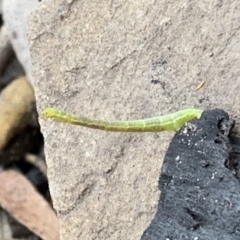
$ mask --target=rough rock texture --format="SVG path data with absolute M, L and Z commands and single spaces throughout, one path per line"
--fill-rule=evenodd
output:
M 228 114 L 218 109 L 210 111 L 205 111 L 200 120 L 194 121 L 183 127 L 174 137 L 170 145 L 163 162 L 159 185 L 161 192 L 158 209 L 157 213 L 150 226 L 143 235 L 142 240 L 185 240 L 189 239 L 208 240 L 216 239 L 221 240 L 230 240 L 240 239 L 240 234 L 239 229 L 240 221 L 239 217 L 240 197 L 239 179 L 238 170 L 240 161 L 239 154 L 239 141 L 230 138 L 230 131 L 233 127 L 234 121 L 229 118 Z
M 239 12 L 236 1 L 175 1 L 171 0 L 167 1 L 68 1 L 42 1 L 39 8 L 31 16 L 29 23 L 29 37 L 32 69 L 39 111 L 50 105 L 70 112 L 103 119 L 129 119 L 146 117 L 164 114 L 186 107 L 196 107 L 204 109 L 219 107 L 229 112 L 230 116 L 237 120 L 240 107 L 238 102 L 240 85 L 239 74 L 240 59 L 239 54 L 240 43 L 239 20 Z M 46 141 L 46 154 L 51 192 L 55 208 L 60 219 L 61 239 L 139 239 L 155 215 L 159 193 L 157 185 L 161 162 L 172 134 L 159 133 L 135 134 L 107 133 L 43 120 L 41 122 Z M 205 81 L 205 86 L 198 91 L 194 91 L 198 81 Z

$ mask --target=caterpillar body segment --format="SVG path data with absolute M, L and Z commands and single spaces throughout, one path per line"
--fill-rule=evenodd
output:
M 173 131 L 177 131 L 182 125 L 191 120 L 195 118 L 200 118 L 203 111 L 198 109 L 187 109 L 181 110 L 171 114 L 158 117 L 149 118 L 137 120 L 121 121 L 113 121 L 97 120 L 84 117 L 81 117 L 63 112 L 54 108 L 46 108 L 41 115 L 46 118 L 51 118 L 61 122 L 97 129 L 102 130 L 108 131 L 123 132 L 150 132 Z

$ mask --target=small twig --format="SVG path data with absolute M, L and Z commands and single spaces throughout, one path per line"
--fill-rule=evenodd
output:
M 6 27 L 4 25 L 0 30 L 0 77 L 2 74 L 6 67 L 14 56 L 14 52 L 8 36 Z
M 202 81 L 197 85 L 195 90 L 198 90 L 204 86 L 205 83 L 206 82 Z

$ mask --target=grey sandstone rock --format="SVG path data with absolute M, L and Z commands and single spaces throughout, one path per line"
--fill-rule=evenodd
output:
M 196 107 L 204 109 L 219 107 L 227 111 L 237 120 L 240 82 L 239 77 L 239 61 L 240 36 L 238 30 L 238 12 L 235 1 L 169 1 L 99 1 L 64 1 L 57 0 L 42 2 L 37 10 L 31 15 L 29 23 L 29 37 L 32 71 L 39 111 L 50 105 L 74 113 L 102 119 L 128 119 L 148 117 L 164 114 L 187 107 Z M 49 121 L 41 120 L 42 128 L 46 141 L 45 148 L 51 192 L 55 208 L 59 216 L 61 229 L 61 239 L 139 239 L 153 218 L 156 211 L 159 196 L 158 185 L 158 177 L 162 160 L 170 140 L 173 135 L 169 133 L 124 134 L 118 133 L 108 133 Z M 201 90 L 195 91 L 196 84 L 203 80 L 206 84 Z

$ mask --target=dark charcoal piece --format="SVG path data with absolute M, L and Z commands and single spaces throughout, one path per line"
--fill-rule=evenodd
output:
M 156 215 L 147 229 L 142 236 L 142 240 L 226 240 L 235 240 L 240 239 L 240 192 L 239 179 L 240 171 L 238 166 L 240 162 L 240 142 L 237 138 L 229 136 L 235 122 L 229 119 L 228 114 L 221 110 L 216 109 L 209 111 L 205 111 L 200 120 L 195 120 L 180 129 L 175 135 L 170 145 L 164 160 L 159 181 L 159 187 L 161 194 Z

